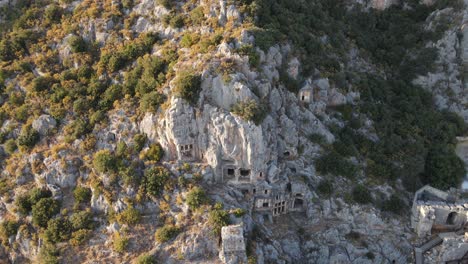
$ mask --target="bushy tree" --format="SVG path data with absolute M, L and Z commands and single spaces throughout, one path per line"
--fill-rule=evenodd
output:
M 20 195 L 16 198 L 15 203 L 17 210 L 20 214 L 25 215 L 29 214 L 32 208 L 32 206 L 30 202 L 29 197 L 28 195 Z
M 332 182 L 326 179 L 321 181 L 317 187 L 317 191 L 322 195 L 326 197 L 329 197 L 333 192 L 333 186 Z
M 434 145 L 430 150 L 427 156 L 425 164 L 425 169 L 423 181 L 427 184 L 429 184 L 434 187 L 442 189 L 447 189 L 451 187 L 459 187 L 466 173 L 464 164 L 456 154 L 453 148 L 449 146 L 445 145 Z
M 84 39 L 80 36 L 79 36 L 74 35 L 69 38 L 68 43 L 70 45 L 72 52 L 77 53 L 83 52 L 87 51 L 87 45 Z
M 215 208 L 209 212 L 208 222 L 212 228 L 214 234 L 218 236 L 221 234 L 221 229 L 223 226 L 227 226 L 230 222 L 229 217 L 229 213 L 226 211 L 221 209 L 217 209 Z
M 235 104 L 232 108 L 231 112 L 245 120 L 252 121 L 256 124 L 258 125 L 262 122 L 266 115 L 266 109 L 254 100 L 249 100 L 247 101 L 241 101 Z
M 201 92 L 201 76 L 188 71 L 181 71 L 177 76 L 174 82 L 175 87 L 174 88 L 174 92 L 177 96 L 182 98 L 189 102 L 189 103 L 194 104 L 198 101 L 199 95 L 200 90 Z
M 73 213 L 70 217 L 71 226 L 73 227 L 73 230 L 88 229 L 93 229 L 94 225 L 93 216 L 91 212 L 87 211 L 78 211 L 80 212 Z
M 33 205 L 34 205 L 42 199 L 44 198 L 48 198 L 52 197 L 52 192 L 47 188 L 35 188 L 31 190 L 29 194 L 29 200 L 32 206 Z
M 164 96 L 161 94 L 155 91 L 143 95 L 141 99 L 140 104 L 140 110 L 143 112 L 147 112 L 156 113 L 159 107 L 164 101 Z
M 121 224 L 133 225 L 137 224 L 140 220 L 141 219 L 141 215 L 140 211 L 132 207 L 129 207 L 117 215 L 117 221 Z
M 372 203 L 372 197 L 369 191 L 365 186 L 361 185 L 358 185 L 354 187 L 352 191 L 352 195 L 355 202 L 362 204 Z
M 142 158 L 152 161 L 159 162 L 163 156 L 164 155 L 164 151 L 159 143 L 154 143 L 156 144 L 153 144 L 143 153 Z
M 39 133 L 35 130 L 33 129 L 31 125 L 25 125 L 21 131 L 21 132 L 17 140 L 18 145 L 27 148 L 31 148 L 39 141 L 40 137 Z
M 108 150 L 100 150 L 94 154 L 93 165 L 96 170 L 101 173 L 115 172 L 117 169 L 117 161 L 113 154 Z
M 9 139 L 5 141 L 4 148 L 7 154 L 11 155 L 12 154 L 16 151 L 17 147 L 16 141 L 13 139 Z
M 393 193 L 389 199 L 384 201 L 382 205 L 382 210 L 387 211 L 389 211 L 397 214 L 401 213 L 406 206 L 405 205 L 403 201 L 398 195 L 394 194 Z
M 69 220 L 65 218 L 60 217 L 58 218 L 49 220 L 47 224 L 47 228 L 44 234 L 47 241 L 49 242 L 56 243 L 65 241 L 69 239 L 72 231 L 72 226 Z
M 163 243 L 168 241 L 172 239 L 177 236 L 180 232 L 180 229 L 177 227 L 173 225 L 166 225 L 156 230 L 155 237 L 155 238 L 159 243 Z
M 16 221 L 8 220 L 4 220 L 0 225 L 0 239 L 1 239 L 3 244 L 6 244 L 8 241 L 9 237 L 16 235 L 19 227 L 19 223 Z
M 59 202 L 51 198 L 43 198 L 36 204 L 32 206 L 32 220 L 35 225 L 41 227 L 47 227 L 47 224 L 49 220 L 50 219 L 59 212 L 60 208 Z
M 188 206 L 193 210 L 198 208 L 202 205 L 207 203 L 208 201 L 208 199 L 204 190 L 198 187 L 195 187 L 191 189 L 187 195 L 186 200 Z
M 136 134 L 133 138 L 134 146 L 134 148 L 137 152 L 141 151 L 145 144 L 147 140 L 147 136 L 144 134 Z
M 146 191 L 146 193 L 154 197 L 155 197 L 159 196 L 162 192 L 165 185 L 169 179 L 170 175 L 168 171 L 163 167 L 159 166 L 158 166 L 147 169 L 145 172 L 144 184 Z
M 83 245 L 86 241 L 89 241 L 89 238 L 92 236 L 93 232 L 92 230 L 82 229 L 81 229 L 72 233 L 70 241 L 71 244 L 75 246 Z
M 76 204 L 77 203 L 89 203 L 90 200 L 92 195 L 91 189 L 86 187 L 78 186 L 77 186 L 73 192 Z
M 54 84 L 55 80 L 53 77 L 45 76 L 40 76 L 36 78 L 31 82 L 30 90 L 34 92 L 40 92 L 45 91 L 51 89 L 53 84 Z

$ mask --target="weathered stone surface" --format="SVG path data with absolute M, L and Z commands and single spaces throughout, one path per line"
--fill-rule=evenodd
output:
M 243 225 L 234 225 L 222 227 L 221 232 L 221 250 L 219 256 L 223 263 L 230 264 L 239 264 L 247 262 L 246 247 L 244 240 L 243 229 Z
M 37 119 L 33 121 L 32 126 L 35 130 L 39 132 L 39 134 L 43 135 L 43 136 L 48 134 L 56 127 L 57 123 L 55 119 L 48 115 L 42 115 L 37 118 Z

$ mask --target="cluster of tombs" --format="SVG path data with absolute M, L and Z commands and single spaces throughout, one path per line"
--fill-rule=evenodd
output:
M 253 210 L 269 216 L 276 216 L 290 212 L 307 212 L 307 201 L 311 201 L 311 194 L 302 178 L 296 175 L 296 169 L 289 169 L 280 177 L 268 177 L 266 172 L 258 169 L 253 169 L 247 165 L 242 165 L 238 162 L 232 159 L 224 158 L 220 163 L 218 167 L 214 169 L 216 182 L 227 184 L 236 187 L 246 197 L 252 202 Z M 203 154 L 192 141 L 184 144 L 178 144 L 176 149 L 178 161 L 192 161 L 203 160 Z M 292 150 L 285 150 L 282 154 L 283 158 L 290 159 L 295 156 Z
M 271 220 L 271 216 L 277 216 L 291 212 L 304 212 L 308 215 L 308 211 L 307 202 L 311 200 L 311 195 L 307 185 L 301 177 L 295 174 L 271 179 L 266 176 L 264 172 L 255 172 L 249 169 L 243 168 L 238 168 L 232 164 L 227 164 L 222 167 L 222 182 L 226 183 L 239 189 L 244 196 L 249 198 L 252 203 L 253 211 L 257 212 L 263 215 L 267 218 Z
M 252 203 L 253 210 L 267 216 L 277 216 L 291 212 L 303 212 L 307 213 L 307 201 L 311 201 L 311 195 L 306 184 L 300 176 L 295 175 L 295 170 L 288 169 L 287 174 L 293 174 L 282 177 L 272 178 L 267 177 L 266 172 L 254 170 L 240 166 L 235 161 L 229 160 L 223 160 L 222 164 L 218 168 L 214 168 L 217 182 L 221 182 L 236 187 L 244 196 L 249 198 Z M 180 144 L 177 149 L 178 159 L 184 161 L 192 161 L 200 158 L 194 144 Z M 287 152 L 284 156 L 289 156 Z

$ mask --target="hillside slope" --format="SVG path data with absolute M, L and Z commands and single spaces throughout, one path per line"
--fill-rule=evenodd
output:
M 417 240 L 409 225 L 410 203 L 415 190 L 427 183 L 442 189 L 459 186 L 466 174 L 465 166 L 455 153 L 456 136 L 466 136 L 467 36 L 468 4 L 461 1 L 359 1 L 329 0 L 301 1 L 269 0 L 215 1 L 209 0 L 39 1 L 0 1 L 0 263 L 242 263 L 412 263 L 412 249 Z M 230 261 L 221 248 L 221 226 L 241 224 L 247 249 Z

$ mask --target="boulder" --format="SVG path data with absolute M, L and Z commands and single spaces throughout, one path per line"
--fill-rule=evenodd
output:
M 37 119 L 33 121 L 32 126 L 35 130 L 39 132 L 40 135 L 44 136 L 49 134 L 57 125 L 57 124 L 56 120 L 49 115 L 42 115 L 37 118 Z

